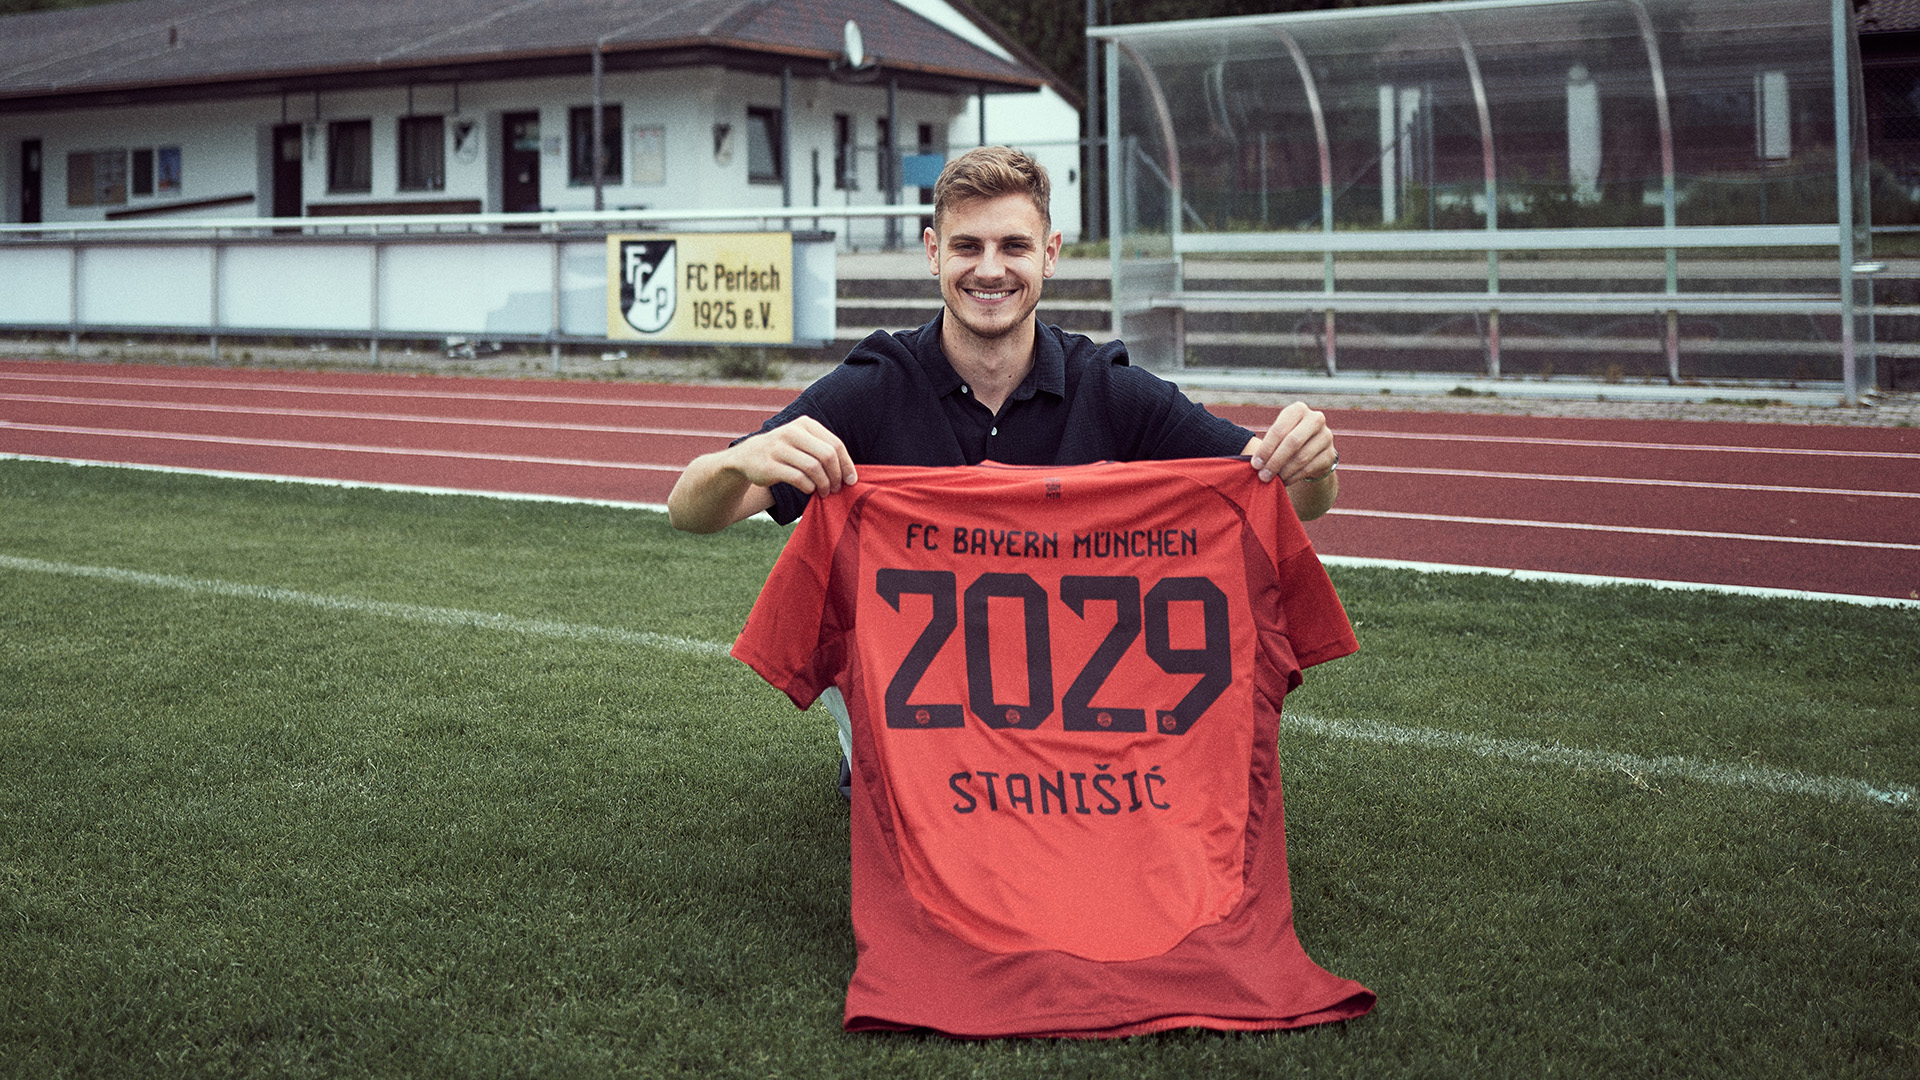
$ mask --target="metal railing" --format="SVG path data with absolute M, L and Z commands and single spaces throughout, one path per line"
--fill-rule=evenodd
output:
M 819 224 L 922 216 L 928 207 L 832 207 L 784 207 L 304 218 L 211 218 L 0 225 L 0 326 L 23 332 L 66 332 L 70 351 L 78 352 L 80 337 L 101 332 L 205 336 L 211 360 L 220 358 L 221 336 L 334 338 L 366 341 L 377 364 L 382 341 L 461 337 L 549 346 L 556 368 L 564 345 L 608 342 L 606 235 L 625 232 L 772 231 L 795 232 L 794 300 L 796 345 L 834 341 L 834 236 Z

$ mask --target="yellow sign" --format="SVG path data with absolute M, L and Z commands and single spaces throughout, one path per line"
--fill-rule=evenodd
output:
M 792 246 L 790 233 L 687 233 L 671 234 L 621 234 L 607 237 L 608 283 L 608 338 L 678 343 L 789 344 L 793 341 Z

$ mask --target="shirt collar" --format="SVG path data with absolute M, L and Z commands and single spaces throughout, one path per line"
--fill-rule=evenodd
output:
M 1035 334 L 1035 364 L 1015 395 L 1022 398 L 1031 397 L 1034 392 L 1044 392 L 1056 398 L 1065 398 L 1065 358 L 1060 335 L 1050 332 L 1036 321 Z
M 1057 398 L 1065 397 L 1065 356 L 1059 338 L 1036 323 L 1035 334 L 1034 364 L 1022 381 L 1009 396 L 1009 400 L 1027 400 L 1043 392 Z M 944 310 L 922 329 L 924 346 L 914 350 L 921 362 L 935 397 L 943 397 L 956 391 L 964 382 L 946 357 L 941 342 L 941 331 L 945 314 Z

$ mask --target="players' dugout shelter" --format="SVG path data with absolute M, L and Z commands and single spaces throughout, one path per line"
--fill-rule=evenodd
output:
M 1866 165 L 1858 55 L 1849 0 L 1459 0 L 1449 2 L 1105 27 L 1089 31 L 1104 60 L 1107 145 L 1104 167 L 1117 329 L 1147 366 L 1320 372 L 1340 379 L 1420 372 L 1453 377 L 1770 386 L 1832 391 L 1851 404 L 1874 387 Z

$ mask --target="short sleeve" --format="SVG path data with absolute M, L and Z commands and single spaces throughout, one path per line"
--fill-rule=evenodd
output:
M 1298 666 L 1303 669 L 1357 652 L 1358 643 L 1343 605 L 1316 554 L 1309 545 L 1280 560 L 1277 570 L 1281 611 L 1286 634 Z
M 1214 414 L 1186 396 L 1177 385 L 1150 372 L 1126 365 L 1123 350 L 1119 358 L 1094 369 L 1103 377 L 1105 420 L 1129 449 L 1129 460 L 1166 460 L 1240 455 L 1255 433 Z
M 791 534 L 730 652 L 773 686 L 787 694 L 797 708 L 806 709 L 835 678 L 834 663 L 840 651 L 828 646 L 837 632 L 830 623 L 832 560 L 843 517 L 836 512 L 845 500 L 823 499 Z

